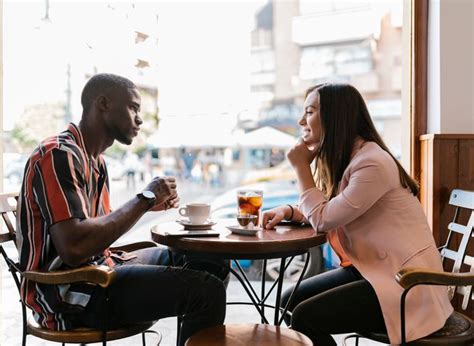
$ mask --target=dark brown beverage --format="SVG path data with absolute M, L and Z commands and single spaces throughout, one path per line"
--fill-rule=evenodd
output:
M 248 214 L 257 216 L 256 225 L 259 225 L 259 218 L 260 210 L 262 206 L 263 202 L 263 193 L 260 191 L 238 191 L 237 195 L 238 207 L 238 214 L 243 215 Z

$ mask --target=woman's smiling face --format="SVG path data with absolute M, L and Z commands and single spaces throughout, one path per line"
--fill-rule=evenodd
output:
M 306 145 L 309 146 L 319 145 L 321 138 L 321 132 L 320 105 L 320 98 L 319 93 L 316 89 L 308 94 L 305 100 L 304 105 L 304 113 L 300 119 L 298 123 L 301 127 L 302 131 L 302 138 Z

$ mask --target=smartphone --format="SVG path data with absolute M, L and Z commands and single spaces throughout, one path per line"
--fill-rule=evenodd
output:
M 306 226 L 306 224 L 301 222 L 295 221 L 282 220 L 276 225 L 279 226 L 295 226 L 302 227 Z
M 177 237 L 217 237 L 221 234 L 217 231 L 212 230 L 208 231 L 186 231 L 182 230 L 180 231 L 164 232 L 165 237 L 166 236 Z

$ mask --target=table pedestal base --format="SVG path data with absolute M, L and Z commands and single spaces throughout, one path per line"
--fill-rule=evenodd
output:
M 261 291 L 259 296 L 248 279 L 238 260 L 233 260 L 238 270 L 238 271 L 230 267 L 230 271 L 239 281 L 252 302 L 228 302 L 227 305 L 248 304 L 253 304 L 260 315 L 262 323 L 269 324 L 269 323 L 265 315 L 265 309 L 266 307 L 274 309 L 274 319 L 273 324 L 277 326 L 281 325 L 285 314 L 290 314 L 288 308 L 294 297 L 294 293 L 298 288 L 303 278 L 308 266 L 310 258 L 310 254 L 308 250 L 304 267 L 293 289 L 289 299 L 284 308 L 280 307 L 282 288 L 285 270 L 286 270 L 294 258 L 293 255 L 286 264 L 287 257 L 281 258 L 279 276 L 273 283 L 268 291 L 265 293 L 265 275 L 267 262 L 267 258 L 263 260 L 261 283 Z M 265 304 L 268 298 L 274 289 L 276 285 L 277 287 L 275 305 Z

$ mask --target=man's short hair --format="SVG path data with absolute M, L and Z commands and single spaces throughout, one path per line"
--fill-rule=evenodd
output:
M 125 88 L 136 88 L 136 86 L 133 82 L 126 78 L 117 75 L 104 73 L 100 73 L 93 76 L 89 80 L 84 87 L 81 97 L 81 103 L 83 108 L 83 112 L 88 112 L 93 103 L 97 96 L 101 94 L 106 93 L 110 90 L 114 88 L 120 87 Z

